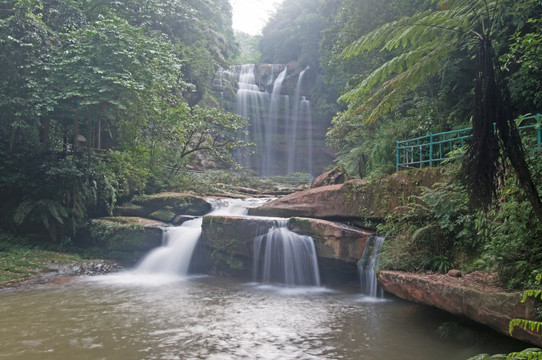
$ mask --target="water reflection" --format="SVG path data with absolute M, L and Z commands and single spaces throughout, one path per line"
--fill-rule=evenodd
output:
M 160 282 L 157 278 L 135 279 L 129 274 L 118 274 L 88 279 L 77 279 L 69 284 L 44 286 L 34 290 L 0 293 L 0 359 L 271 359 L 464 359 L 477 353 L 508 350 L 495 342 L 490 348 L 468 347 L 439 339 L 434 330 L 449 317 L 442 312 L 402 301 L 365 301 L 357 292 L 357 287 L 332 290 L 314 287 L 300 289 L 241 283 L 230 279 L 206 277 L 171 278 Z

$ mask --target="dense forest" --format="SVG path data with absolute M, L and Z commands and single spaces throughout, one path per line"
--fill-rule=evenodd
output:
M 237 136 L 245 127 L 245 119 L 220 109 L 210 89 L 217 70 L 244 62 L 287 63 L 295 60 L 307 73 L 315 116 L 329 120 L 327 143 L 336 153 L 336 162 L 354 176 L 374 178 L 395 172 L 395 141 L 473 125 L 475 140 L 470 148 L 453 152 L 448 169 L 450 181 L 425 192 L 380 230 L 398 238 L 408 237 L 408 242 L 388 241 L 387 250 L 388 267 L 406 270 L 432 269 L 441 271 L 464 263 L 475 269 L 498 269 L 510 287 L 525 286 L 537 271 L 542 271 L 542 231 L 540 209 L 541 171 L 539 152 L 529 138 L 518 144 L 512 119 L 542 110 L 542 4 L 536 0 L 507 1 L 425 0 L 284 0 L 258 37 L 232 31 L 231 6 L 227 0 L 164 0 L 135 1 L 10 0 L 0 2 L 0 195 L 3 201 L 0 216 L 0 228 L 12 232 L 42 231 L 57 243 L 69 242 L 89 217 L 110 214 L 116 204 L 136 194 L 170 190 L 188 190 L 184 171 L 205 161 L 220 169 L 235 169 L 232 149 L 250 146 Z M 497 120 L 498 136 L 487 129 Z

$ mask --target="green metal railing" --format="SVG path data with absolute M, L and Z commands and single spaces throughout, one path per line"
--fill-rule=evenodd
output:
M 439 166 L 441 162 L 445 159 L 447 154 L 455 148 L 459 148 L 464 146 L 472 135 L 471 132 L 472 128 L 464 128 L 464 129 L 432 134 L 416 138 L 396 142 L 396 169 L 399 170 L 403 168 L 418 168 Z M 520 134 L 525 135 L 535 135 L 538 150 L 542 148 L 541 114 L 537 114 L 520 118 L 516 120 Z

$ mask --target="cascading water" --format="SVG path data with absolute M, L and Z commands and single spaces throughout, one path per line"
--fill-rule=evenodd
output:
M 268 70 L 258 70 L 254 64 L 236 66 L 232 72 L 238 74 L 238 88 L 235 99 L 235 112 L 250 121 L 249 134 L 245 139 L 255 144 L 254 156 L 244 157 L 239 154 L 235 154 L 236 160 L 246 167 L 254 169 L 260 174 L 265 176 L 291 173 L 303 171 L 312 174 L 312 148 L 313 144 L 312 135 L 312 119 L 310 113 L 310 103 L 305 97 L 301 97 L 303 76 L 309 68 L 304 69 L 299 75 L 292 102 L 288 95 L 284 95 L 283 85 L 287 82 L 289 68 L 284 65 L 258 65 L 258 68 L 263 68 Z M 258 75 L 259 81 L 256 80 L 255 70 L 266 75 Z M 301 135 L 299 129 L 306 129 Z M 275 77 L 275 71 L 280 73 Z M 293 86 L 288 85 L 288 89 Z
M 297 131 L 299 119 L 299 111 L 300 99 L 301 87 L 303 79 L 305 73 L 310 67 L 306 67 L 299 75 L 294 95 L 292 117 L 291 122 L 288 127 L 287 133 L 288 139 L 288 149 L 287 172 L 290 173 L 294 172 L 297 167 L 295 162 L 297 157 L 296 156 L 296 149 Z
M 282 85 L 287 73 L 287 67 L 284 67 L 284 70 L 282 71 L 274 82 L 273 89 L 270 100 L 270 105 L 269 118 L 266 119 L 264 127 L 265 131 L 265 155 L 263 158 L 263 168 L 262 175 L 267 176 L 272 175 L 273 171 L 272 169 L 276 162 L 275 156 L 277 143 L 276 135 L 278 134 L 279 111 L 281 107 L 281 98 L 285 97 L 285 109 L 289 109 L 288 99 L 287 95 L 283 96 L 281 95 Z
M 184 222 L 181 226 L 164 228 L 163 233 L 163 246 L 153 250 L 146 256 L 134 270 L 135 273 L 152 274 L 159 274 L 183 276 L 188 275 L 188 271 L 193 253 L 202 232 L 202 217 Z M 253 207 L 261 204 L 265 200 L 255 199 L 225 199 L 223 200 L 208 200 L 212 203 L 213 209 L 209 215 L 245 215 L 249 207 Z
M 290 286 L 320 286 L 320 278 L 318 265 L 314 243 L 312 237 L 297 234 L 291 231 L 287 227 L 287 219 L 276 220 L 276 224 L 264 234 L 256 237 L 254 241 L 254 259 L 253 278 L 255 282 L 260 282 L 269 283 L 273 282 L 280 283 Z
M 135 270 L 135 272 L 142 273 L 153 273 L 185 276 L 188 274 L 188 270 L 193 252 L 201 234 L 202 218 L 187 221 L 178 227 L 163 228 L 163 245 L 149 253 L 140 263 Z
M 379 262 L 379 256 L 385 237 L 379 236 L 371 236 L 367 241 L 366 245 L 358 264 L 358 268 L 360 275 L 362 293 L 371 297 L 383 297 L 383 290 L 378 284 L 376 274 Z
M 312 118 L 310 106 L 310 102 L 304 97 L 303 97 L 300 104 L 300 117 L 307 125 L 307 158 L 308 160 L 306 168 L 309 174 L 312 174 L 312 162 L 313 164 L 312 153 L 313 148 L 312 141 Z

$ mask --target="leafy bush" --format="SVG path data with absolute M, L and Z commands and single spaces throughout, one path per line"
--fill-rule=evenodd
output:
M 485 269 L 496 269 L 502 282 L 509 288 L 526 288 L 532 285 L 531 281 L 533 273 L 542 272 L 542 225 L 534 214 L 531 204 L 526 198 L 513 173 L 505 172 L 498 191 L 498 202 L 486 212 L 481 212 L 477 215 L 475 223 L 477 232 L 484 244 L 481 256 L 477 261 L 478 265 Z M 538 192 L 542 194 L 542 170 L 541 155 L 535 144 L 527 143 L 528 159 L 534 179 L 538 179 Z
M 467 194 L 463 187 L 455 183 L 448 184 L 438 183 L 431 188 L 423 188 L 420 196 L 411 196 L 410 203 L 404 206 L 395 214 L 391 215 L 379 230 L 384 232 L 388 235 L 388 239 L 384 245 L 382 266 L 386 268 L 409 271 L 429 270 L 441 272 L 445 272 L 459 265 L 478 251 L 480 245 L 476 240 L 473 224 L 474 212 L 470 209 Z

